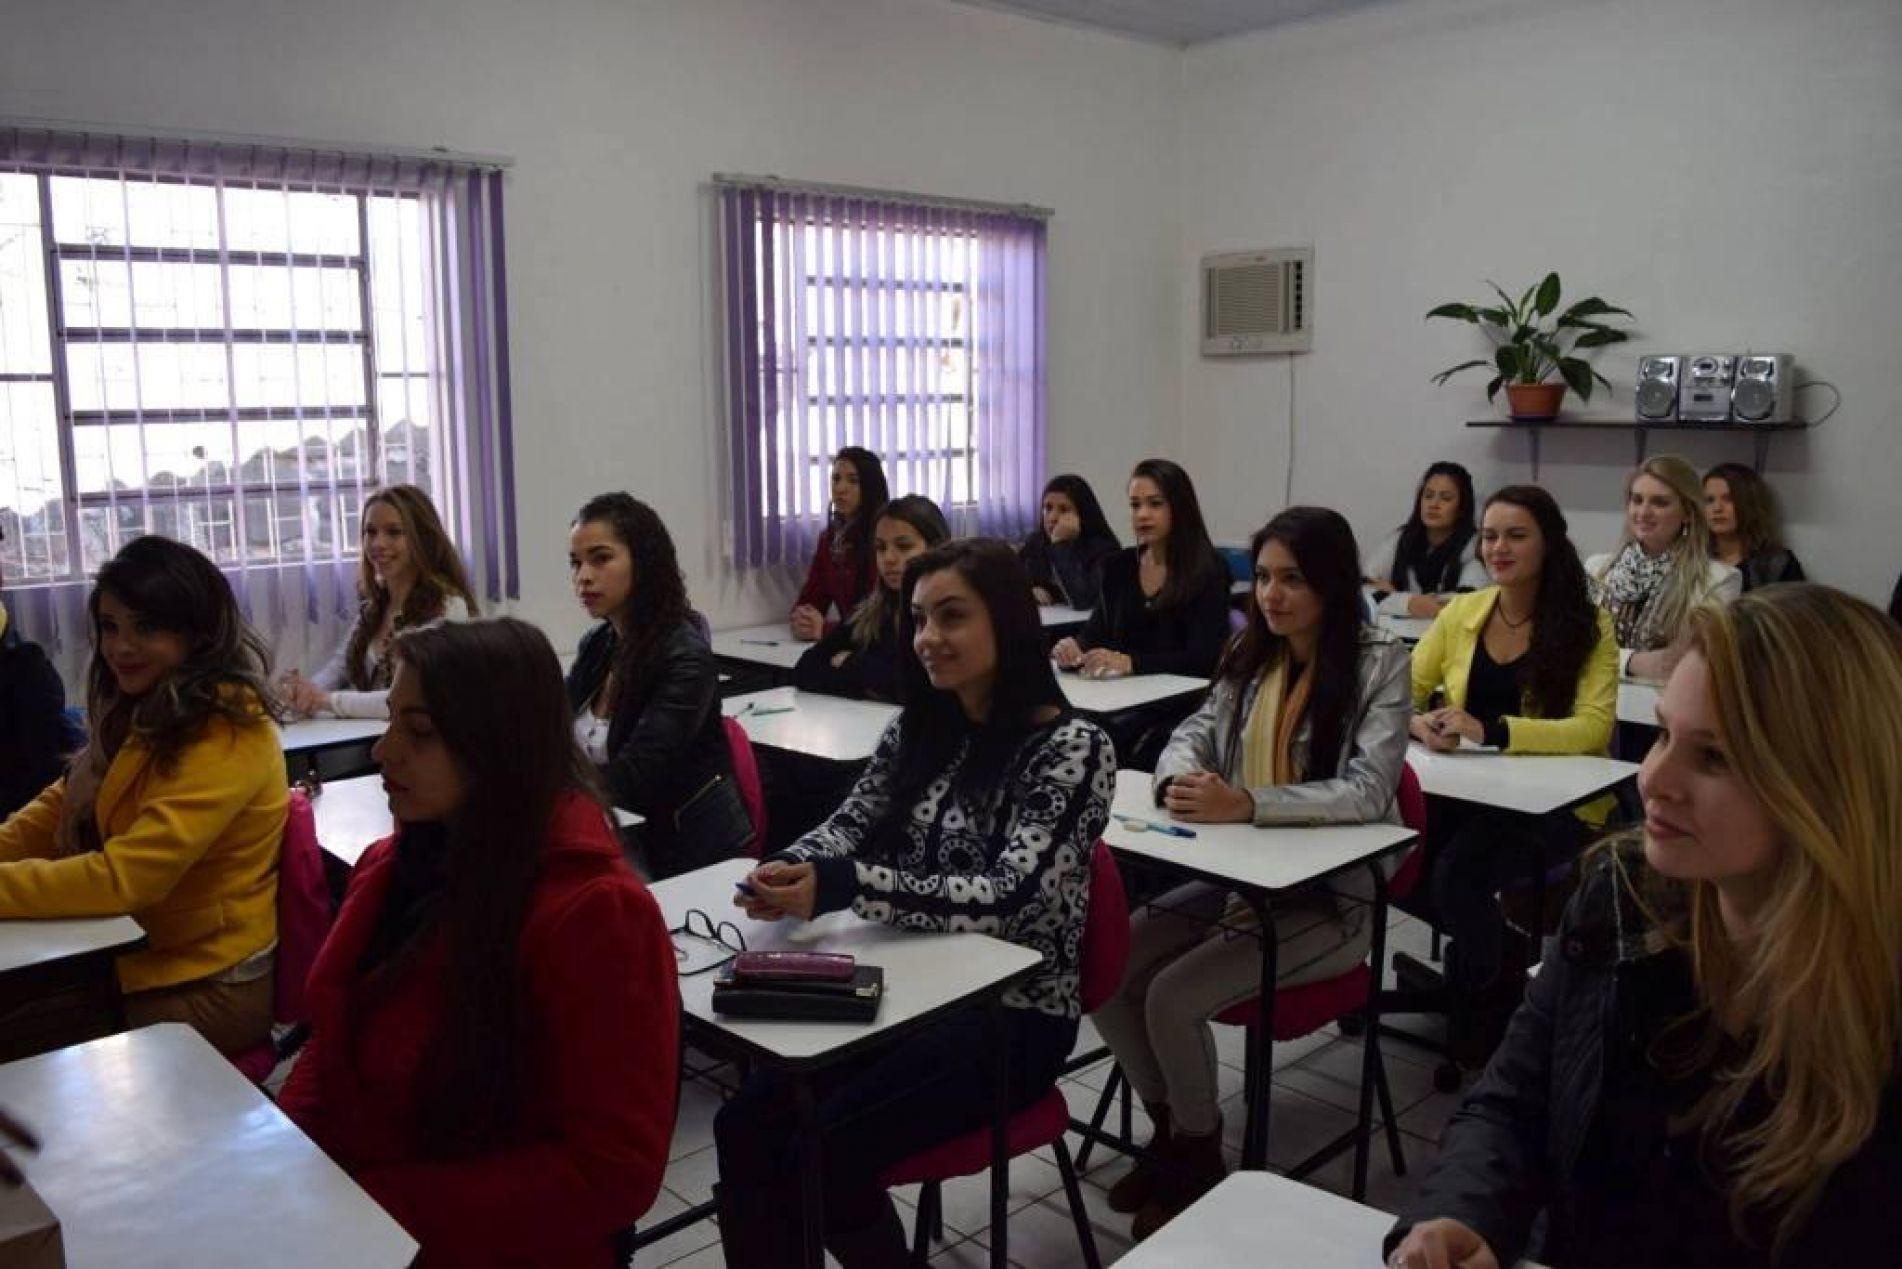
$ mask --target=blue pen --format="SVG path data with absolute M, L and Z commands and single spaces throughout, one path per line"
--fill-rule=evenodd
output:
M 741 638 L 738 642 L 744 645 L 763 646 L 774 647 L 781 646 L 781 640 L 750 638 Z
M 1184 839 L 1195 839 L 1197 835 L 1195 831 L 1172 824 L 1120 813 L 1114 813 L 1115 818 L 1126 827 L 1136 831 L 1149 831 Z

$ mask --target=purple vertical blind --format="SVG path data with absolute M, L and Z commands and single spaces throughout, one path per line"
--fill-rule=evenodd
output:
M 22 624 L 71 670 L 88 639 L 83 604 L 90 574 L 128 538 L 157 531 L 193 543 L 225 568 L 249 611 L 291 664 L 320 660 L 353 615 L 361 501 L 379 484 L 413 482 L 429 490 L 490 603 L 517 597 L 501 173 L 493 164 L 337 151 L 277 143 L 145 137 L 64 128 L 0 126 L 0 225 L 22 249 L 0 258 L 0 380 L 0 418 L 0 449 L 17 460 L 0 468 L 0 516 L 8 526 L 6 579 Z
M 720 197 L 732 558 L 742 568 L 804 562 L 827 518 L 829 457 L 843 445 L 861 445 L 882 455 L 893 495 L 922 493 L 940 503 L 958 532 L 1015 537 L 1033 524 L 1046 462 L 1046 224 L 1040 215 L 781 186 L 722 183 Z

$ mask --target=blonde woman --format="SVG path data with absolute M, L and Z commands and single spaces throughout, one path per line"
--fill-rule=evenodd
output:
M 388 718 L 386 701 L 393 674 L 392 641 L 399 631 L 443 620 L 463 623 L 479 613 L 461 560 L 426 492 L 406 483 L 379 490 L 366 499 L 361 523 L 360 610 L 352 629 L 329 662 L 308 678 L 293 670 L 283 680 L 282 693 L 295 712 L 304 715 L 328 713 L 341 717 Z
M 1617 551 L 1592 556 L 1585 561 L 1594 600 L 1611 613 L 1624 676 L 1662 681 L 1668 677 L 1682 649 L 1678 642 L 1691 609 L 1710 598 L 1728 602 L 1742 592 L 1738 571 L 1711 557 L 1709 530 L 1702 513 L 1703 491 L 1697 472 L 1686 460 L 1669 454 L 1651 458 L 1633 472 L 1626 485 L 1626 526 Z
M 1802 582 L 1694 612 L 1688 644 L 1658 704 L 1660 734 L 1639 775 L 1646 817 L 1641 839 L 1600 850 L 1501 1050 L 1448 1126 L 1437 1166 L 1386 1242 L 1391 1267 L 1508 1266 L 1523 1254 L 1560 1269 L 1601 1266 L 1866 1264 L 1894 1255 L 1902 1236 L 1894 1179 L 1902 1174 L 1902 1119 L 1896 1066 L 1902 989 L 1902 735 L 1902 633 L 1872 606 L 1832 589 Z M 1546 1213 L 1542 1246 L 1526 1245 L 1540 1211 Z

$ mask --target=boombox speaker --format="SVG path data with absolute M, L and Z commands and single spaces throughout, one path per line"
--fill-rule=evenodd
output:
M 1678 401 L 1681 358 L 1675 355 L 1645 355 L 1640 357 L 1635 395 L 1636 418 L 1640 422 L 1668 421 L 1676 418 Z
M 1754 423 L 1790 421 L 1793 417 L 1795 388 L 1792 356 L 1787 355 L 1746 355 L 1739 358 L 1731 398 L 1732 417 L 1737 421 Z

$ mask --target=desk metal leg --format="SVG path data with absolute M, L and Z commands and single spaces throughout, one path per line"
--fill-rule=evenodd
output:
M 802 1263 L 809 1269 L 823 1269 L 823 1194 L 821 1185 L 823 1164 L 821 1135 L 813 1089 L 809 1078 L 801 1074 L 793 1079 L 797 1120 L 803 1144 L 804 1165 L 801 1169 L 801 1219 Z
M 1278 948 L 1271 906 L 1265 895 L 1255 891 L 1244 896 L 1258 921 L 1261 952 L 1260 1022 L 1248 1030 L 1245 1041 L 1245 1105 L 1248 1118 L 1244 1133 L 1241 1163 L 1242 1169 L 1263 1170 L 1267 1167 L 1267 1145 L 1270 1117 L 1272 1054 L 1276 993 Z
M 991 1150 L 991 1177 L 990 1264 L 993 1269 L 1007 1269 L 1009 1165 L 1008 1132 L 1011 1115 L 1009 1079 L 1010 1075 L 1010 1047 L 1005 1025 L 1004 1005 L 993 1002 L 987 1010 L 994 1053 L 994 1095 Z

